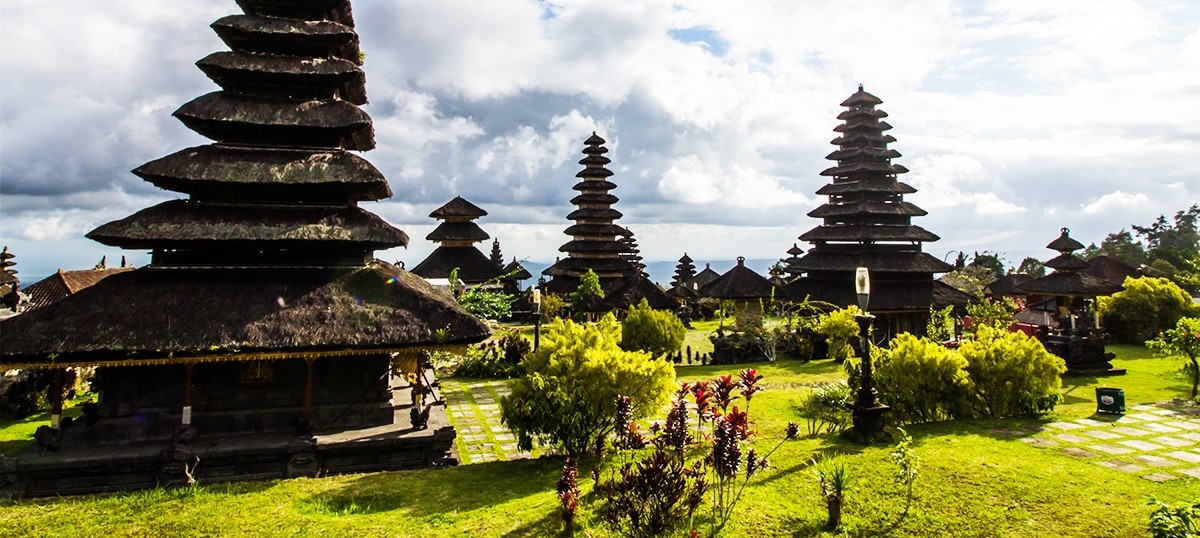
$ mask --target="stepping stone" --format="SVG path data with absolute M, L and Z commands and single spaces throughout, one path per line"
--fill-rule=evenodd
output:
M 1141 420 L 1150 421 L 1154 421 L 1163 420 L 1163 417 L 1152 413 L 1144 413 L 1135 413 L 1126 415 L 1126 417 Z
M 1111 445 L 1102 444 L 1100 445 L 1092 445 L 1087 448 L 1097 451 L 1115 455 L 1132 453 L 1134 450 L 1129 448 Z
M 514 452 L 518 450 L 518 447 L 516 443 L 509 443 L 507 444 L 503 444 L 500 446 L 501 450 L 508 452 Z
M 1149 423 L 1145 424 L 1141 424 L 1141 428 L 1155 432 L 1160 433 L 1173 433 L 1181 431 L 1177 428 L 1173 427 L 1160 423 Z
M 1185 433 L 1177 435 L 1177 437 L 1194 441 L 1200 442 L 1200 433 Z
M 1138 472 L 1145 470 L 1144 467 L 1134 464 L 1118 460 L 1111 461 L 1097 461 L 1095 464 L 1129 473 Z
M 1133 418 L 1127 415 L 1116 415 L 1114 419 L 1114 423 L 1134 423 L 1141 422 L 1143 421 L 1137 418 Z
M 1141 436 L 1150 435 L 1152 432 L 1142 429 L 1130 427 L 1115 427 L 1110 429 L 1111 432 L 1129 436 Z
M 1071 422 L 1053 422 L 1045 425 L 1049 427 L 1065 430 L 1083 429 L 1085 426 Z
M 1098 439 L 1107 440 L 1122 438 L 1122 436 L 1107 430 L 1090 430 L 1088 431 L 1079 432 L 1084 435 Z
M 1080 458 L 1086 458 L 1095 457 L 1099 455 L 1097 454 L 1080 448 L 1072 447 L 1067 447 L 1065 448 L 1061 448 L 1060 451 L 1070 456 Z
M 1050 436 L 1056 439 L 1068 443 L 1077 443 L 1086 442 L 1090 439 L 1081 436 L 1068 433 L 1062 433 Z
M 1107 421 L 1086 418 L 1082 419 L 1079 419 L 1073 422 L 1090 427 L 1103 426 L 1107 426 L 1117 419 L 1107 420 Z
M 1165 453 L 1163 455 L 1172 457 L 1190 463 L 1200 463 L 1200 453 L 1184 451 L 1174 451 Z
M 1147 475 L 1143 475 L 1142 478 L 1155 482 L 1163 482 L 1175 479 L 1177 478 L 1174 474 L 1160 472 Z
M 1138 450 L 1147 451 L 1152 451 L 1164 448 L 1162 445 L 1160 445 L 1146 441 L 1138 440 L 1130 440 L 1128 441 L 1119 441 L 1118 444 Z
M 1169 467 L 1177 465 L 1177 461 L 1152 455 L 1139 455 L 1132 458 L 1138 462 L 1153 467 Z
M 1022 441 L 1038 447 L 1048 447 L 1057 446 L 1061 443 L 1050 439 L 1035 437 L 1028 437 L 1020 439 Z
M 1179 414 L 1178 412 L 1170 409 L 1158 409 L 1160 410 L 1151 411 L 1152 414 L 1163 416 L 1178 416 Z
M 1181 469 L 1175 471 L 1190 476 L 1194 478 L 1200 479 L 1200 468 L 1192 468 L 1188 469 Z
M 1002 428 L 986 430 L 990 433 L 997 435 L 1009 437 L 1015 437 L 1025 435 L 1027 432 L 1012 429 Z
M 1184 420 L 1163 421 L 1163 424 L 1184 430 L 1195 431 L 1200 431 L 1200 422 Z
M 1132 407 L 1131 409 L 1139 411 L 1150 411 L 1158 409 L 1156 405 L 1150 404 L 1139 404 Z
M 1164 445 L 1177 448 L 1180 447 L 1190 446 L 1196 443 L 1196 441 L 1167 436 L 1159 436 L 1161 437 L 1152 438 L 1151 441 Z

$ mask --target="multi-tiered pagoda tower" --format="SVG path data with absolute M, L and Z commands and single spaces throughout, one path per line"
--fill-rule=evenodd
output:
M 467 285 L 482 284 L 493 281 L 502 276 L 502 261 L 496 262 L 486 256 L 473 245 L 491 237 L 473 221 L 487 215 L 486 211 L 461 197 L 455 198 L 432 212 L 429 217 L 443 221 L 425 238 L 440 245 L 427 258 L 410 271 L 425 278 L 447 278 L 457 269 L 457 277 Z
M 836 117 L 844 122 L 833 130 L 842 134 L 830 142 L 839 148 L 825 157 L 838 163 L 820 173 L 833 179 L 816 193 L 827 196 L 829 201 L 807 214 L 824 222 L 798 238 L 814 246 L 788 269 L 808 274 L 788 287 L 789 295 L 797 300 L 809 297 L 842 305 L 855 304 L 854 274 L 857 267 L 869 268 L 871 281 L 870 311 L 883 319 L 875 321 L 877 331 L 886 330 L 888 335 L 904 332 L 923 333 L 930 307 L 936 305 L 933 274 L 951 271 L 953 267 L 921 251 L 923 242 L 939 240 L 938 236 L 911 223 L 912 217 L 926 215 L 925 211 L 904 199 L 904 195 L 916 192 L 914 188 L 896 179 L 908 169 L 891 161 L 901 154 L 887 146 L 896 139 L 885 133 L 891 126 L 883 120 L 888 115 L 875 107 L 883 102 L 860 87 L 840 105 L 849 109 Z
M 0 485 L 34 495 L 144 487 L 183 481 L 261 478 L 424 466 L 444 458 L 455 436 L 442 411 L 427 405 L 424 389 L 392 393 L 407 383 L 392 372 L 413 373 L 425 384 L 419 365 L 428 346 L 479 341 L 490 334 L 485 326 L 423 280 L 373 257 L 373 251 L 407 244 L 407 235 L 356 204 L 391 196 L 383 174 L 355 153 L 374 148 L 372 120 L 357 106 L 367 103 L 360 55 L 349 0 L 237 0 L 245 14 L 222 18 L 211 25 L 231 50 L 204 57 L 197 65 L 222 89 L 184 104 L 173 115 L 213 144 L 186 149 L 137 168 L 133 173 L 162 188 L 187 195 L 98 227 L 87 236 L 107 245 L 152 251 L 150 266 L 110 277 L 59 302 L 3 322 L 0 332 L 0 369 L 60 369 L 79 366 L 97 367 L 94 387 L 100 395 L 82 423 L 66 430 L 55 420 L 36 436 L 43 452 L 26 453 L 0 477 Z
M 573 238 L 558 249 L 568 255 L 542 272 L 553 279 L 544 288 L 547 292 L 563 294 L 575 291 L 578 286 L 580 277 L 590 269 L 600 277 L 601 286 L 606 292 L 615 289 L 625 279 L 638 273 L 627 258 L 628 246 L 619 239 L 628 235 L 628 230 L 614 223 L 623 215 L 612 207 L 619 199 L 608 192 L 616 187 L 608 178 L 614 174 L 605 167 L 612 161 L 603 155 L 608 152 L 604 139 L 594 133 L 584 142 L 587 146 L 583 151 L 586 157 L 578 162 L 586 167 L 575 175 L 581 180 L 572 188 L 581 193 L 570 200 L 577 208 L 566 217 L 576 222 L 563 232 Z

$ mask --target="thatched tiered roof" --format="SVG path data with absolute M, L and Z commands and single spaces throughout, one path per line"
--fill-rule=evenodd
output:
M 617 186 L 607 179 L 614 174 L 605 167 L 612 161 L 603 155 L 608 152 L 605 140 L 594 133 L 585 141 L 584 158 L 578 162 L 585 167 L 575 175 L 581 180 L 572 188 L 581 193 L 570 200 L 577 208 L 566 217 L 576 223 L 564 230 L 572 239 L 558 249 L 568 255 L 543 271 L 544 275 L 554 277 L 545 287 L 546 292 L 567 293 L 576 290 L 581 275 L 592 269 L 600 278 L 602 287 L 610 291 L 623 284 L 623 280 L 637 272 L 629 258 L 629 245 L 619 239 L 631 234 L 628 230 L 613 223 L 623 215 L 611 207 L 619 199 L 608 192 Z
M 425 238 L 440 244 L 429 256 L 412 269 L 413 273 L 426 278 L 448 278 L 453 270 L 458 269 L 458 278 L 468 284 L 481 284 L 503 276 L 502 266 L 482 253 L 473 245 L 491 237 L 473 220 L 488 215 L 486 211 L 461 197 L 456 197 L 430 213 L 430 217 L 443 221 Z
M 1029 294 L 1034 294 L 1073 297 L 1092 297 L 1100 295 L 1106 295 L 1120 291 L 1122 285 L 1086 273 L 1081 270 L 1088 269 L 1088 263 L 1072 253 L 1085 247 L 1081 243 L 1069 237 L 1069 228 L 1062 228 L 1060 236 L 1046 246 L 1050 249 L 1058 251 L 1059 255 L 1046 262 L 1046 266 L 1055 269 L 1053 273 L 1041 278 L 1035 279 L 1018 286 L 1019 291 Z
M 765 299 L 782 294 L 771 281 L 745 266 L 745 257 L 738 257 L 736 265 L 724 274 L 700 288 L 698 292 L 700 296 L 720 299 L 739 300 Z
M 845 305 L 853 304 L 853 273 L 859 266 L 870 270 L 873 282 L 889 283 L 873 287 L 872 309 L 925 312 L 934 302 L 932 274 L 951 271 L 953 267 L 923 252 L 921 243 L 938 240 L 938 236 L 911 223 L 912 217 L 924 216 L 926 211 L 904 200 L 904 195 L 916 192 L 914 188 L 897 180 L 897 176 L 909 172 L 905 167 L 891 162 L 901 154 L 887 146 L 896 139 L 884 133 L 893 127 L 883 120 L 888 114 L 875 108 L 883 101 L 860 88 L 840 105 L 847 109 L 837 116 L 844 122 L 833 129 L 841 135 L 830 142 L 839 147 L 825 158 L 837 163 L 820 174 L 833 179 L 816 193 L 828 196 L 828 201 L 807 214 L 811 217 L 822 219 L 822 224 L 798 237 L 815 245 L 805 255 L 795 253 L 788 263 L 787 272 L 792 275 L 807 274 L 805 278 L 795 279 L 788 287 L 789 296 L 798 300 L 806 297 Z
M 365 160 L 348 152 L 374 148 L 372 120 L 359 106 L 366 103 L 365 82 L 349 0 L 238 0 L 245 14 L 221 18 L 211 26 L 232 51 L 214 53 L 197 64 L 222 90 L 198 97 L 173 114 L 187 126 L 217 143 L 183 150 L 140 166 L 133 172 L 156 186 L 188 195 L 187 199 L 169 201 L 95 228 L 87 237 L 115 247 L 152 250 L 151 266 L 110 276 L 58 302 L 5 321 L 0 334 L 0 364 L 81 361 L 118 362 L 129 359 L 160 361 L 205 354 L 236 358 L 248 353 L 281 353 L 352 348 L 389 349 L 452 341 L 479 341 L 489 330 L 448 298 L 409 274 L 373 258 L 373 250 L 407 245 L 408 235 L 357 205 L 358 201 L 387 198 L 391 193 L 382 174 Z
M 695 290 L 702 288 L 721 276 L 721 275 L 712 269 L 710 264 L 706 262 L 705 268 L 698 273 L 691 279 L 687 282 L 687 286 Z
M 641 300 L 645 299 L 650 307 L 659 310 L 673 310 L 678 307 L 678 303 L 673 299 L 656 284 L 652 282 L 642 273 L 632 277 L 624 279 L 623 284 L 605 296 L 604 303 L 614 309 L 624 309 L 639 304 Z

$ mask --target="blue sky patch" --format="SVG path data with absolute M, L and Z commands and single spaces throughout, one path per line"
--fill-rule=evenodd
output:
M 727 43 L 719 37 L 717 33 L 710 28 L 700 27 L 690 27 L 688 28 L 668 30 L 668 34 L 672 39 L 686 44 L 703 43 L 706 49 L 715 56 L 722 57 L 727 50 Z

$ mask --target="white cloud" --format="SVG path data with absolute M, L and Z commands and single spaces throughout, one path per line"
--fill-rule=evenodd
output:
M 1106 194 L 1083 206 L 1083 212 L 1086 214 L 1099 214 L 1124 213 L 1136 210 L 1138 206 L 1146 206 L 1150 201 L 1149 197 L 1142 193 L 1128 193 L 1118 190 L 1113 192 Z

